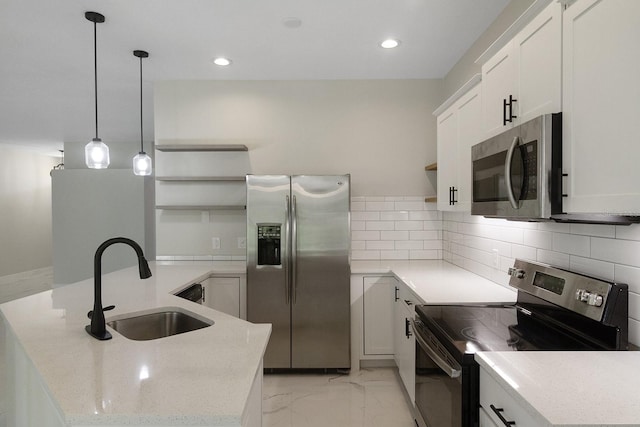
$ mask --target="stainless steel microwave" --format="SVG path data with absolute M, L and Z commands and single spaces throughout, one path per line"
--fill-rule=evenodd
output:
M 528 221 L 550 220 L 551 216 L 562 213 L 562 132 L 561 113 L 543 115 L 538 117 L 473 146 L 472 151 L 472 215 Z

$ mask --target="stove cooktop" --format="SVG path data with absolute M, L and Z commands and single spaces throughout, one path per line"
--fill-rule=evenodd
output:
M 543 324 L 519 310 L 516 305 L 425 305 L 416 307 L 416 312 L 422 321 L 438 338 L 449 350 L 455 358 L 459 360 L 471 357 L 478 351 L 522 351 L 545 350 L 587 350 L 592 349 L 589 344 L 559 329 L 553 327 L 548 324 Z

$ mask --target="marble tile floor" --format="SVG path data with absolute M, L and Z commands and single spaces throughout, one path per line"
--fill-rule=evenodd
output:
M 263 427 L 416 427 L 406 398 L 401 387 L 400 379 L 395 368 L 366 368 L 348 375 L 332 374 L 265 374 L 263 388 Z

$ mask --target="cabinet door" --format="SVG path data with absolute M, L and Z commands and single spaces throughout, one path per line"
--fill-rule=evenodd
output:
M 637 164 L 640 157 L 640 101 L 640 57 L 637 52 L 640 35 L 640 1 L 610 0 L 605 1 L 583 0 L 573 4 L 563 14 L 563 172 L 568 174 L 563 192 L 569 195 L 564 201 L 564 210 L 571 213 L 582 212 L 640 214 L 640 169 Z
M 363 325 L 364 345 L 363 347 L 365 355 L 394 355 L 394 350 L 393 330 L 394 318 L 394 311 L 395 289 L 398 284 L 396 279 L 392 277 L 364 277 L 363 282 Z
M 212 277 L 203 282 L 205 293 L 205 298 L 204 305 L 235 317 L 240 317 L 240 278 L 236 277 Z
M 514 52 L 517 100 L 513 109 L 514 115 L 518 116 L 513 123 L 520 124 L 547 113 L 555 113 L 561 111 L 561 84 L 562 74 L 561 67 L 562 53 L 561 48 L 562 32 L 562 5 L 554 1 L 529 23 L 514 39 Z
M 510 95 L 517 99 L 516 90 L 515 64 L 513 43 L 509 43 L 504 47 L 482 66 L 482 122 L 484 137 L 487 138 L 496 135 L 513 126 L 513 123 L 504 123 L 504 100 L 508 100 Z M 517 107 L 515 102 L 513 108 Z
M 457 156 L 456 160 L 457 170 L 457 198 L 458 202 L 455 206 L 455 210 L 469 212 L 471 208 L 472 194 L 472 188 L 471 171 L 472 167 L 471 158 L 471 147 L 475 144 L 483 140 L 481 114 L 482 116 L 481 87 L 478 85 L 465 94 L 456 104 L 457 126 Z
M 492 420 L 483 407 L 480 407 L 479 412 L 479 427 L 498 427 L 498 425 Z
M 395 322 L 394 338 L 395 358 L 396 362 L 402 382 L 410 398 L 410 402 L 414 405 L 415 399 L 415 338 L 410 323 L 410 319 L 414 316 L 413 309 L 413 305 L 408 305 L 402 297 L 395 304 Z
M 454 209 L 454 205 L 450 205 L 450 187 L 457 187 L 457 120 L 455 104 L 437 117 L 437 160 L 438 164 L 437 179 L 437 202 L 438 210 L 448 211 Z

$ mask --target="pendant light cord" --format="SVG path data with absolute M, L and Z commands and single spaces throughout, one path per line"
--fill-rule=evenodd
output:
M 98 23 L 94 22 L 94 79 L 95 101 L 95 120 L 96 134 L 95 138 L 98 139 L 98 101 L 97 78 L 97 32 L 96 28 Z
M 142 57 L 140 57 L 140 124 L 141 146 L 141 153 L 144 152 L 143 143 L 143 98 L 142 77 Z

